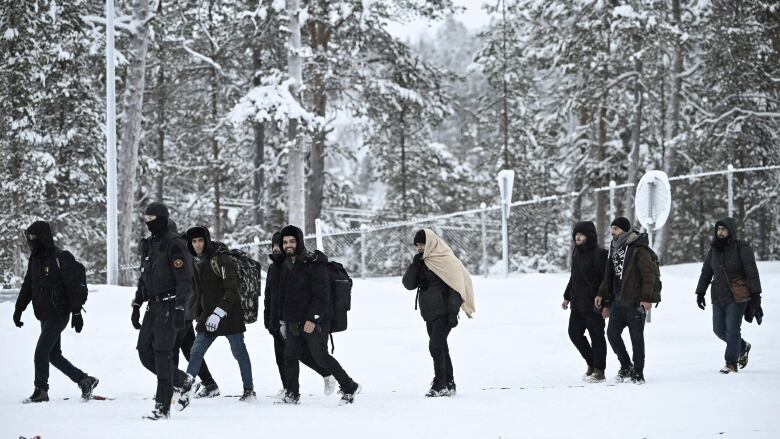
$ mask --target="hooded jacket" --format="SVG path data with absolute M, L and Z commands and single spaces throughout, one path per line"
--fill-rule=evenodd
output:
M 320 323 L 325 323 L 329 320 L 328 312 L 330 301 L 330 279 L 327 267 L 328 260 L 326 255 L 320 251 L 308 252 L 304 244 L 304 237 L 302 231 L 297 227 L 290 225 L 282 228 L 281 237 L 294 236 L 298 242 L 293 255 L 286 255 L 279 278 L 279 298 L 282 320 L 289 323 L 302 323 L 308 321 Z
M 425 322 L 430 322 L 442 317 L 457 316 L 463 301 L 460 294 L 449 286 L 426 265 L 424 260 L 420 258 L 412 263 L 407 269 L 402 279 L 403 286 L 409 290 L 419 289 L 417 300 L 422 318 Z
M 184 240 L 177 232 L 175 223 L 168 218 L 167 230 L 163 232 L 154 234 L 141 242 L 142 257 L 140 270 L 141 270 L 135 302 L 140 303 L 153 298 L 171 295 L 175 295 L 175 306 L 185 309 L 185 319 L 194 320 L 196 312 L 195 305 L 195 295 L 193 287 L 192 257 Z
M 712 244 L 705 258 L 696 290 L 696 294 L 704 295 L 712 283 L 711 296 L 713 303 L 725 305 L 734 301 L 728 281 L 741 277 L 747 281 L 753 294 L 760 294 L 762 289 L 754 254 L 749 244 L 738 239 L 736 224 L 733 219 L 728 217 L 720 220 L 715 224 Z M 725 226 L 729 232 L 728 244 L 721 249 L 716 248 L 717 226 Z
M 199 258 L 191 244 L 191 233 L 195 228 L 191 228 L 187 233 L 187 244 L 193 259 L 194 284 L 197 298 L 196 313 L 196 330 L 200 332 L 206 332 L 205 322 L 218 306 L 227 313 L 220 321 L 216 331 L 209 333 L 217 336 L 238 334 L 246 331 L 239 292 L 239 282 L 236 262 L 228 252 L 228 247 L 223 243 L 211 240 L 209 231 L 205 228 L 198 227 L 204 236 L 205 245 L 203 253 Z
M 649 241 L 646 233 L 640 233 L 636 230 L 630 230 L 624 246 L 617 250 L 622 252 L 622 258 L 613 257 L 612 250 L 608 256 L 607 265 L 604 276 L 597 295 L 604 298 L 604 306 L 609 308 L 614 304 L 621 306 L 637 306 L 642 302 L 652 302 L 652 296 L 654 280 L 653 261 L 649 249 Z M 618 267 L 614 261 L 622 259 L 623 263 Z
M 79 290 L 78 272 L 75 266 L 75 259 L 71 253 L 60 249 L 54 245 L 52 233 L 49 224 L 43 221 L 35 221 L 26 231 L 27 237 L 31 234 L 36 235 L 36 240 L 40 243 L 32 253 L 28 262 L 28 267 L 15 306 L 16 310 L 24 311 L 32 301 L 34 313 L 38 320 L 43 320 L 66 317 L 71 313 L 80 311 L 82 306 L 81 299 L 76 295 Z
M 269 254 L 270 265 L 267 270 L 266 280 L 264 294 L 265 292 L 264 303 L 264 324 L 266 329 L 274 333 L 279 332 L 282 318 L 280 291 L 280 279 L 285 258 L 284 254 Z
M 571 271 L 570 278 L 564 293 L 564 299 L 570 302 L 572 311 L 577 312 L 588 312 L 594 310 L 594 299 L 597 294 L 605 273 L 607 263 L 608 251 L 600 247 L 595 225 L 590 221 L 577 223 L 572 234 L 573 242 L 577 233 L 582 233 L 587 237 L 587 241 L 581 246 L 575 246 L 571 258 Z

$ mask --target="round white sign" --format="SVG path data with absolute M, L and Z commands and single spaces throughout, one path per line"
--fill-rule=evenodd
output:
M 670 213 L 671 207 L 671 190 L 667 174 L 661 171 L 648 171 L 640 180 L 637 186 L 635 201 L 635 214 L 637 219 L 643 226 L 649 230 L 658 230 L 664 226 Z

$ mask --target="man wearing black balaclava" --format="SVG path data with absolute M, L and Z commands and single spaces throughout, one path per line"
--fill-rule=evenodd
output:
M 49 224 L 43 221 L 36 221 L 24 232 L 31 251 L 28 267 L 16 304 L 13 319 L 16 326 L 21 328 L 23 324 L 21 317 L 24 310 L 32 302 L 35 316 L 41 323 L 41 332 L 36 347 L 34 357 L 35 370 L 34 393 L 23 402 L 32 403 L 49 401 L 48 390 L 49 364 L 53 365 L 79 386 L 85 400 L 91 399 L 93 390 L 99 381 L 83 372 L 68 361 L 63 355 L 61 349 L 61 334 L 67 326 L 70 318 L 72 322 L 71 326 L 80 334 L 84 324 L 81 311 L 84 300 L 81 291 L 87 285 L 81 285 L 75 259 L 71 253 L 55 246 Z
M 148 364 L 153 360 L 158 383 L 153 413 L 145 418 L 155 420 L 169 417 L 174 382 L 181 394 L 179 402 L 185 408 L 195 387 L 193 382 L 185 373 L 174 366 L 172 353 L 178 333 L 185 328 L 185 321 L 194 319 L 193 305 L 194 299 L 191 256 L 185 241 L 176 232 L 168 229 L 169 213 L 164 203 L 154 202 L 148 205 L 144 213 L 144 219 L 151 236 L 148 240 L 148 252 L 142 258 L 139 285 L 143 285 L 141 301 L 133 300 L 134 314 L 142 301 L 147 301 L 148 305 L 139 333 L 137 347 L 142 362 L 148 369 L 152 370 Z
M 696 291 L 697 297 L 697 304 L 703 311 L 706 306 L 705 294 L 710 284 L 712 284 L 711 295 L 713 310 L 713 331 L 717 337 L 726 342 L 725 357 L 725 366 L 719 371 L 724 374 L 734 373 L 747 365 L 751 345 L 741 338 L 741 323 L 743 316 L 751 321 L 754 316 L 760 325 L 763 315 L 761 307 L 761 284 L 754 254 L 748 243 L 737 239 L 736 222 L 731 218 L 725 218 L 716 222 L 711 247 L 704 261 Z M 747 285 L 752 294 L 750 299 L 734 298 L 730 282 L 741 282 Z

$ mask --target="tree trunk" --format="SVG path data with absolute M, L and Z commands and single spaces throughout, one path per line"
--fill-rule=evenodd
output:
M 133 5 L 133 22 L 137 24 L 131 37 L 130 46 L 131 59 L 128 66 L 123 102 L 123 122 L 119 155 L 118 208 L 119 232 L 119 262 L 120 266 L 135 262 L 131 256 L 132 247 L 135 241 L 133 237 L 133 219 L 138 217 L 135 207 L 135 194 L 136 172 L 138 161 L 138 151 L 141 137 L 142 121 L 143 99 L 145 84 L 145 68 L 147 47 L 148 43 L 147 38 L 148 29 L 145 23 L 149 15 L 149 0 L 134 0 Z M 120 284 L 127 285 L 132 283 L 133 272 L 126 270 L 120 271 Z
M 327 91 L 325 73 L 327 69 L 327 52 L 331 30 L 327 18 L 329 14 L 329 2 L 325 0 L 320 0 L 317 19 L 311 20 L 309 25 L 311 46 L 315 56 L 315 69 L 312 86 L 314 97 L 314 110 L 316 115 L 325 120 L 327 108 Z M 321 126 L 315 133 L 309 157 L 310 161 L 310 176 L 308 186 L 309 196 L 306 205 L 306 229 L 314 231 L 315 219 L 321 216 L 323 200 L 323 194 L 325 183 L 325 145 L 327 133 L 327 126 Z
M 212 167 L 213 201 L 213 225 L 212 236 L 217 240 L 221 240 L 222 236 L 221 197 L 221 177 L 220 146 L 217 137 L 217 133 L 213 132 L 211 141 L 212 153 Z M 219 91 L 219 79 L 216 67 L 212 64 L 210 68 L 211 84 L 211 122 L 216 126 L 219 119 L 219 107 L 218 103 Z M 208 11 L 209 27 L 210 34 L 214 35 L 213 2 L 210 2 Z M 213 50 L 212 59 L 217 59 L 217 47 L 212 47 Z
M 608 194 L 603 191 L 596 193 L 596 227 L 603 244 L 607 244 L 609 233 L 607 225 L 611 219 L 607 220 L 607 208 Z M 602 101 L 599 111 L 598 136 L 596 151 L 596 160 L 598 164 L 603 164 L 606 157 L 606 126 L 607 122 L 606 118 L 607 114 L 606 99 L 606 95 Z M 606 181 L 605 176 L 600 173 L 596 181 L 596 186 L 604 186 Z
M 405 114 L 405 106 L 402 105 L 400 114 L 399 133 L 399 141 L 401 156 L 401 192 L 402 196 L 401 203 L 401 217 L 404 222 L 407 218 L 408 207 L 407 200 L 407 179 L 406 156 L 406 150 Z
M 287 184 L 288 192 L 287 196 L 288 222 L 305 230 L 305 203 L 304 146 L 302 138 L 297 133 L 298 120 L 294 119 L 289 119 L 288 136 L 289 144 Z M 288 73 L 292 83 L 290 87 L 290 91 L 294 98 L 300 102 L 300 91 L 302 84 L 302 62 L 300 54 L 301 44 L 301 39 L 299 19 L 299 0 L 287 0 L 286 6 L 289 18 L 288 28 L 290 33 L 289 39 L 288 62 Z
M 641 82 L 642 62 L 638 56 L 641 49 L 641 38 L 637 35 L 633 36 L 635 59 L 634 66 L 637 73 L 634 82 L 634 121 L 632 125 L 632 148 L 629 154 L 628 173 L 628 179 L 627 183 L 637 183 L 639 179 L 640 154 L 643 105 L 643 92 Z M 635 213 L 635 187 L 631 187 L 626 190 L 625 205 L 625 214 L 633 226 L 636 220 Z
M 264 227 L 264 210 L 265 204 L 263 199 L 264 191 L 264 167 L 265 131 L 265 124 L 256 122 L 253 124 L 254 138 L 254 152 L 253 193 L 253 216 L 255 225 L 259 227 Z M 261 85 L 260 75 L 259 72 L 262 66 L 261 61 L 261 47 L 257 43 L 253 48 L 253 85 L 257 86 Z
M 680 120 L 681 97 L 683 62 L 682 42 L 678 38 L 675 42 L 672 75 L 672 85 L 666 129 L 666 146 L 663 164 L 663 171 L 670 176 L 674 176 L 677 144 L 676 139 L 679 132 Z M 675 200 L 673 196 L 672 201 L 672 213 L 664 226 L 659 232 L 656 241 L 656 248 L 660 260 L 664 263 L 671 262 L 666 256 L 668 249 L 669 236 L 672 232 L 672 216 L 675 211 Z M 681 13 L 680 0 L 672 0 L 672 17 L 674 25 L 679 28 L 681 24 Z
M 158 91 L 159 95 L 158 100 L 159 105 L 158 109 L 157 134 L 157 163 L 159 167 L 156 185 L 156 200 L 164 200 L 164 174 L 165 152 L 166 111 L 166 98 L 167 91 L 165 83 L 166 55 L 164 49 L 165 42 L 160 40 L 160 64 L 157 81 Z M 157 14 L 161 14 L 162 10 L 162 1 L 160 1 Z

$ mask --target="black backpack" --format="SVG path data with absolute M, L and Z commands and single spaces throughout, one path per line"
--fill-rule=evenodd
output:
M 351 309 L 351 293 L 353 282 L 343 265 L 337 262 L 327 262 L 327 267 L 330 280 L 330 321 L 331 325 L 330 332 L 332 333 L 345 331 L 348 326 L 348 313 Z
M 86 270 L 85 266 L 74 258 L 71 269 L 74 270 L 78 285 L 75 291 L 68 291 L 69 297 L 71 297 L 78 300 L 78 303 L 82 306 L 86 303 L 88 296 L 88 289 L 86 277 Z M 59 251 L 56 257 L 56 262 L 61 274 L 62 270 L 59 256 L 63 251 Z

